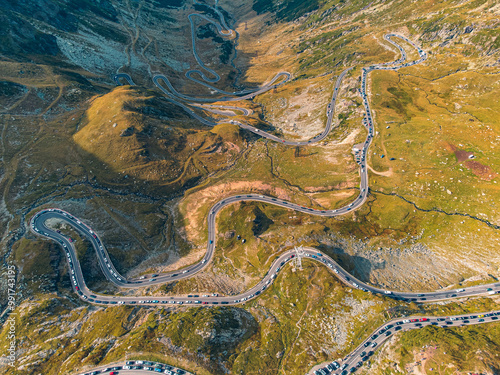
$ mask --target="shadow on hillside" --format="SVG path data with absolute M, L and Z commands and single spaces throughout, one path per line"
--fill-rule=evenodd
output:
M 371 273 L 375 270 L 386 268 L 386 262 L 382 261 L 378 263 L 374 263 L 366 258 L 361 256 L 348 254 L 341 246 L 333 246 L 324 244 L 320 244 L 317 248 L 334 259 L 343 268 L 360 280 L 369 284 Z

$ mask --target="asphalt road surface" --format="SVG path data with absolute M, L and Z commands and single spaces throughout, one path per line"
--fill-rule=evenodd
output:
M 116 373 L 117 374 L 138 375 L 145 374 L 158 373 L 172 375 L 192 375 L 192 373 L 177 367 L 158 362 L 154 362 L 142 360 L 131 360 L 127 361 L 117 362 L 103 366 L 99 366 L 81 374 L 82 375 L 112 374 Z
M 391 320 L 378 328 L 354 350 L 342 360 L 334 361 L 325 365 L 315 367 L 310 373 L 321 375 L 325 374 L 344 375 L 353 373 L 362 366 L 364 362 L 368 361 L 377 349 L 387 340 L 396 333 L 400 331 L 405 331 L 422 328 L 430 325 L 446 329 L 460 326 L 481 324 L 493 322 L 498 322 L 500 315 L 500 311 L 490 311 L 492 312 L 475 313 L 442 317 L 437 317 L 415 316 Z
M 108 280 L 119 287 L 126 288 L 134 288 L 165 283 L 191 277 L 205 268 L 212 259 L 215 249 L 215 224 L 217 214 L 225 207 L 236 202 L 249 201 L 262 202 L 313 215 L 333 217 L 346 214 L 360 207 L 366 200 L 368 193 L 368 175 L 366 165 L 366 155 L 374 134 L 373 118 L 366 91 L 367 77 L 370 72 L 376 70 L 395 70 L 411 66 L 425 61 L 427 57 L 425 52 L 405 37 L 394 34 L 386 34 L 385 39 L 400 51 L 401 57 L 393 62 L 373 65 L 362 69 L 360 90 L 366 114 L 362 122 L 367 130 L 367 137 L 357 155 L 357 160 L 360 166 L 360 193 L 350 204 L 335 210 L 324 210 L 306 207 L 270 196 L 254 194 L 245 194 L 228 197 L 218 202 L 210 209 L 207 220 L 208 232 L 207 250 L 203 258 L 197 263 L 176 271 L 137 279 L 128 279 L 119 274 L 111 262 L 105 247 L 96 232 L 78 218 L 67 212 L 56 208 L 42 210 L 35 215 L 30 222 L 30 229 L 37 234 L 58 242 L 62 247 L 68 260 L 73 287 L 78 296 L 88 302 L 101 305 L 119 304 L 156 306 L 166 304 L 210 306 L 217 305 L 236 305 L 257 297 L 268 288 L 281 270 L 299 254 L 294 250 L 289 250 L 276 257 L 268 272 L 258 284 L 239 295 L 225 296 L 214 294 L 167 296 L 158 297 L 101 295 L 89 290 L 85 283 L 80 265 L 77 258 L 73 240 L 59 232 L 46 227 L 47 219 L 59 219 L 69 224 L 90 241 L 96 252 L 101 269 Z M 500 312 L 489 312 L 482 314 L 470 314 L 463 316 L 446 318 L 422 317 L 395 320 L 383 325 L 339 364 L 340 369 L 334 369 L 334 364 L 330 364 L 335 374 L 344 374 L 355 372 L 373 353 L 379 345 L 397 331 L 420 328 L 429 325 L 447 327 L 496 321 Z M 418 293 L 411 293 L 380 289 L 365 283 L 352 276 L 331 258 L 314 248 L 304 248 L 301 256 L 322 263 L 346 285 L 374 294 L 381 294 L 389 298 L 405 301 L 426 302 L 499 293 L 500 283 L 481 285 L 455 290 L 447 289 Z M 323 132 L 310 140 L 297 142 L 282 139 L 246 124 L 231 120 L 227 121 L 264 137 L 289 146 L 308 145 L 326 139 L 332 127 L 334 109 L 342 80 L 351 68 L 342 72 L 336 82 L 331 100 L 327 107 L 327 123 Z M 181 106 L 196 118 L 210 126 L 215 124 L 199 116 L 177 99 L 203 101 L 176 92 L 166 77 L 158 75 L 153 78 L 156 85 L 170 97 L 166 99 Z M 248 99 L 277 86 L 276 81 L 283 76 L 290 80 L 290 73 L 283 72 L 279 74 L 268 84 L 237 98 L 224 98 L 210 101 L 224 101 Z M 420 59 L 408 62 L 406 51 L 392 38 L 399 38 L 417 48 Z M 124 79 L 130 84 L 134 83 L 128 74 L 120 73 L 115 76 L 116 83 L 121 84 L 119 79 Z M 171 91 L 167 90 L 160 85 L 159 80 L 163 80 Z M 227 25 L 218 29 L 219 33 L 226 34 Z M 143 370 L 126 371 L 130 373 L 144 374 Z M 200 75 L 210 82 L 214 81 L 198 71 Z M 219 76 L 204 68 L 217 78 Z M 320 373 L 327 370 L 316 370 Z
M 215 222 L 216 212 L 229 204 L 243 200 L 267 202 L 266 196 L 247 196 L 237 196 L 225 200 L 209 213 L 209 241 L 205 255 L 200 262 L 182 269 L 142 279 L 127 279 L 118 273 L 111 262 L 105 247 L 96 232 L 79 219 L 63 210 L 52 208 L 38 212 L 31 220 L 30 229 L 37 234 L 47 237 L 59 243 L 63 248 L 69 263 L 71 277 L 75 291 L 82 299 L 95 304 L 138 304 L 151 305 L 166 304 L 235 305 L 256 297 L 268 287 L 287 263 L 297 255 L 296 250 L 289 250 L 277 256 L 266 275 L 258 284 L 241 294 L 230 296 L 206 295 L 194 295 L 151 297 L 100 295 L 88 289 L 85 283 L 74 245 L 74 240 L 45 226 L 46 220 L 55 218 L 69 224 L 90 241 L 95 250 L 101 269 L 108 280 L 119 287 L 126 288 L 135 288 L 166 283 L 190 277 L 204 269 L 212 259 L 215 249 Z M 493 294 L 500 292 L 500 283 L 480 285 L 454 290 L 445 289 L 437 291 L 418 293 L 399 292 L 381 289 L 363 282 L 351 275 L 330 257 L 314 248 L 304 247 L 302 257 L 323 263 L 343 282 L 351 287 L 375 294 L 381 294 L 394 299 L 411 302 L 430 302 L 454 298 Z M 299 206 L 289 203 L 283 205 L 283 201 L 276 200 L 273 204 L 294 209 Z

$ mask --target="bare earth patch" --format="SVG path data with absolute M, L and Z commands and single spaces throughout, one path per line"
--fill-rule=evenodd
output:
M 474 155 L 472 154 L 474 153 L 463 150 L 456 149 L 454 152 L 458 162 L 462 162 L 468 160 L 469 160 L 470 157 Z
M 424 350 L 414 353 L 414 362 L 410 363 L 405 366 L 405 370 L 406 370 L 408 374 L 417 375 L 427 375 L 427 372 L 425 368 L 426 362 L 432 357 L 437 347 L 432 345 L 425 348 Z
M 485 180 L 489 181 L 494 179 L 498 174 L 494 172 L 490 166 L 487 166 L 480 163 L 476 161 L 470 160 L 469 160 L 465 162 L 465 166 L 472 171 L 475 175 L 484 180 Z
M 483 180 L 490 181 L 497 177 L 498 175 L 491 167 L 474 160 L 470 160 L 474 157 L 474 153 L 469 151 L 464 150 L 457 148 L 454 144 L 447 143 L 445 146 L 446 148 L 454 153 L 456 158 L 459 163 L 465 162 L 464 166 L 470 170 L 478 177 Z
M 367 164 L 367 168 L 373 173 L 381 176 L 390 177 L 393 175 L 393 171 L 390 167 L 388 171 L 381 172 L 374 170 L 371 166 Z

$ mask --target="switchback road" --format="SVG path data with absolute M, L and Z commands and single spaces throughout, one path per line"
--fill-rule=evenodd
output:
M 176 271 L 139 279 L 127 279 L 116 270 L 103 243 L 95 231 L 74 215 L 57 208 L 45 209 L 34 215 L 30 223 L 30 229 L 35 233 L 55 241 L 61 245 L 68 260 L 73 287 L 76 293 L 85 301 L 98 305 L 135 304 L 155 306 L 165 304 L 188 305 L 236 305 L 257 297 L 269 287 L 278 274 L 298 253 L 293 250 L 286 251 L 275 258 L 266 274 L 259 283 L 241 294 L 232 296 L 220 296 L 216 294 L 145 297 L 139 296 L 122 296 L 98 294 L 89 290 L 85 283 L 74 245 L 73 240 L 46 225 L 47 219 L 58 219 L 70 225 L 90 241 L 96 252 L 100 267 L 108 280 L 119 287 L 134 288 L 166 283 L 190 277 L 207 267 L 216 249 L 216 216 L 226 206 L 239 202 L 250 201 L 266 203 L 313 215 L 332 217 L 346 214 L 362 206 L 368 196 L 368 176 L 366 164 L 366 155 L 374 135 L 374 123 L 366 88 L 368 74 L 375 70 L 396 70 L 420 63 L 427 59 L 427 54 L 410 40 L 400 35 L 388 34 L 384 38 L 401 52 L 400 58 L 392 62 L 372 65 L 362 69 L 360 90 L 365 110 L 363 124 L 367 130 L 367 137 L 357 155 L 360 171 L 360 194 L 347 206 L 333 210 L 323 210 L 306 207 L 270 196 L 254 194 L 245 194 L 228 197 L 216 203 L 209 211 L 207 219 L 208 237 L 207 250 L 203 258 L 197 263 Z M 373 350 L 394 333 L 400 330 L 420 328 L 429 325 L 447 327 L 468 324 L 479 324 L 497 320 L 498 312 L 489 312 L 484 314 L 445 318 L 422 317 L 394 320 L 381 327 L 340 363 L 329 363 L 329 369 L 343 375 L 354 372 L 373 354 Z M 402 301 L 427 302 L 464 297 L 493 294 L 500 292 L 500 283 L 476 286 L 454 290 L 446 289 L 431 292 L 411 293 L 380 289 L 356 279 L 327 255 L 313 248 L 303 248 L 302 256 L 323 264 L 344 283 L 350 287 Z M 199 116 L 179 100 L 208 103 L 249 99 L 278 86 L 290 79 L 291 75 L 285 71 L 278 74 L 267 84 L 257 89 L 238 92 L 242 96 L 213 99 L 196 98 L 178 93 L 163 74 L 154 76 L 152 81 L 168 96 L 166 99 L 180 106 L 204 124 L 212 126 L 216 124 Z M 308 145 L 326 139 L 332 127 L 334 110 L 341 82 L 351 68 L 343 71 L 336 82 L 331 100 L 327 107 L 327 123 L 322 133 L 307 141 L 289 141 L 241 122 L 232 120 L 228 121 L 263 137 L 290 146 Z M 418 51 L 419 59 L 407 62 L 407 52 L 393 38 L 399 38 L 410 44 Z M 202 67 L 215 77 L 210 78 L 200 71 L 190 71 L 199 74 L 206 82 L 215 82 L 219 80 L 217 73 L 205 67 L 194 50 L 195 58 Z M 132 85 L 132 77 L 122 73 L 113 77 L 119 85 L 122 78 Z M 217 27 L 219 33 L 229 35 L 227 25 Z M 285 81 L 275 84 L 280 77 L 285 77 Z M 168 90 L 160 84 L 160 80 L 167 84 Z M 318 369 L 316 374 L 321 374 L 327 370 Z M 219 93 L 229 94 L 219 89 Z M 195 24 L 190 16 L 191 25 Z M 215 22 L 203 17 L 210 22 Z

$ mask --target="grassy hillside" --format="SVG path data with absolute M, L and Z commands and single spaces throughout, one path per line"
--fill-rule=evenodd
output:
M 186 17 L 193 9 L 177 0 L 136 3 L 103 2 L 99 11 L 88 1 L 69 11 L 34 15 L 30 26 L 20 22 L 2 26 L 0 53 L 0 168 L 2 256 L 19 267 L 19 345 L 22 355 L 17 374 L 70 373 L 131 356 L 160 359 L 200 373 L 303 373 L 316 363 L 344 356 L 374 328 L 390 316 L 427 312 L 437 314 L 497 307 L 496 302 L 486 299 L 436 305 L 407 305 L 345 288 L 322 266 L 306 262 L 301 273 L 288 268 L 260 298 L 235 309 L 203 309 L 99 308 L 80 303 L 70 291 L 67 273 L 58 248 L 27 233 L 21 223 L 41 207 L 59 206 L 82 218 L 102 236 L 119 271 L 129 276 L 182 267 L 197 261 L 205 251 L 206 216 L 210 207 L 225 196 L 241 193 L 264 193 L 313 207 L 336 208 L 350 202 L 357 194 L 358 172 L 350 149 L 367 135 L 361 125 L 363 112 L 358 91 L 360 66 L 397 59 L 397 52 L 383 41 L 384 32 L 401 32 L 430 53 L 426 63 L 396 72 L 371 72 L 368 84 L 377 133 L 369 155 L 371 196 L 363 209 L 342 218 L 324 219 L 256 203 L 231 205 L 220 213 L 215 260 L 207 271 L 191 279 L 136 293 L 240 292 L 261 278 L 277 254 L 300 243 L 319 247 L 364 281 L 389 288 L 417 291 L 490 282 L 500 277 L 498 190 L 500 124 L 498 116 L 498 3 L 492 0 L 450 1 L 259 1 L 220 1 L 239 33 L 237 69 L 232 66 L 228 43 L 219 69 L 221 40 L 208 32 L 198 45 L 200 56 L 225 77 L 218 87 L 233 91 L 240 85 L 257 86 L 284 69 L 293 73 L 291 82 L 241 105 L 254 111 L 249 122 L 288 138 L 307 139 L 321 132 L 336 76 L 349 65 L 354 67 L 342 85 L 336 111 L 338 125 L 324 142 L 310 147 L 290 148 L 263 140 L 227 123 L 211 129 L 197 123 L 176 107 L 162 100 L 145 72 L 164 71 L 181 92 L 208 96 L 211 92 L 185 80 L 184 72 L 194 66 Z M 422 345 L 437 345 L 422 368 L 446 371 L 483 371 L 498 367 L 496 325 L 444 331 L 425 330 L 406 333 L 386 348 L 367 373 L 390 373 L 421 360 Z M 113 88 L 110 75 L 118 70 L 130 72 L 139 86 Z M 87 275 L 95 275 L 94 259 L 84 242 L 74 233 Z M 19 13 L 30 1 L 19 1 L 16 10 L 0 6 L 2 20 L 20 19 Z M 96 278 L 95 287 L 104 292 L 117 292 Z M 439 363 L 453 363 L 449 370 Z
M 156 185 L 164 191 L 176 191 L 186 186 L 191 187 L 201 178 L 231 163 L 245 146 L 244 140 L 234 126 L 222 125 L 212 131 L 192 126 L 192 120 L 177 108 L 169 104 L 165 104 L 153 93 L 127 87 L 118 87 L 108 94 L 95 99 L 85 114 L 73 138 L 76 144 L 84 151 L 101 162 L 100 172 L 96 171 L 96 178 L 112 183 L 118 183 L 137 184 L 143 192 L 151 185 Z M 165 126 L 165 121 L 177 120 L 177 127 Z
M 498 339 L 498 331 L 500 327 L 498 323 L 492 323 L 485 326 L 462 327 L 445 330 L 429 326 L 424 329 L 401 334 L 385 347 L 383 351 L 373 359 L 372 363 L 360 372 L 367 374 L 385 374 L 388 370 L 395 374 L 404 374 L 410 371 L 418 371 L 425 374 L 436 372 L 443 374 L 462 374 L 475 373 L 496 374 L 500 368 L 500 361 L 498 357 L 499 344 Z M 393 358 L 388 360 L 389 355 Z

